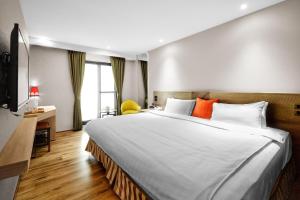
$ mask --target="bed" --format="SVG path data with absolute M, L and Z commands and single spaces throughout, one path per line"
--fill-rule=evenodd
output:
M 236 125 L 210 121 L 188 116 L 153 111 L 134 115 L 116 117 L 109 119 L 96 120 L 89 123 L 86 130 L 90 137 L 86 150 L 90 152 L 103 164 L 107 171 L 107 177 L 117 195 L 122 199 L 286 199 L 289 192 L 289 186 L 293 182 L 295 167 L 292 156 L 292 136 L 286 132 L 275 128 L 269 128 L 264 130 L 252 128 L 247 128 Z M 185 96 L 187 100 L 193 97 L 193 92 L 189 98 L 190 93 L 174 93 Z M 155 98 L 161 100 L 165 94 Z

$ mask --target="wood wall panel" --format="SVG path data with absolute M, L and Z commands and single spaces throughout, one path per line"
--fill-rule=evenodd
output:
M 186 100 L 191 99 L 192 99 L 192 93 L 190 92 L 166 92 L 158 91 L 154 91 L 154 100 L 157 96 L 157 101 L 155 101 L 154 102 L 155 105 L 165 107 L 165 105 L 168 97 L 169 98 L 186 99 Z

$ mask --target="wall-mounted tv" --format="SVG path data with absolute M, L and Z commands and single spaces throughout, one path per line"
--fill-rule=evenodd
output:
M 24 37 L 20 29 L 18 24 L 15 24 L 13 29 L 11 33 L 10 56 L 10 63 L 8 73 L 8 105 L 11 111 L 16 112 L 25 104 L 28 102 L 29 98 L 29 54 Z

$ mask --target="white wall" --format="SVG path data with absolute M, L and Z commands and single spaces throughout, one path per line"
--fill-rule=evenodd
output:
M 57 131 L 71 130 L 73 121 L 73 112 L 74 98 L 69 68 L 69 63 L 68 58 L 67 51 L 59 49 L 39 47 L 37 46 L 32 46 L 30 54 L 31 64 L 30 79 L 31 85 L 38 84 L 40 92 L 40 96 L 39 105 L 55 105 L 57 109 L 56 119 L 57 127 Z
M 37 83 L 40 90 L 40 98 L 39 105 L 55 105 L 57 109 L 57 131 L 72 130 L 73 110 L 74 99 L 69 68 L 69 64 L 67 52 L 66 50 L 36 46 L 32 46 L 30 54 L 31 58 L 31 70 L 30 75 L 31 83 L 33 84 Z M 123 90 L 123 99 L 131 99 L 140 102 L 140 96 L 139 92 L 142 83 L 140 68 L 137 61 L 130 61 L 126 60 Z M 111 63 L 109 57 L 92 54 L 87 54 L 86 59 L 90 61 Z
M 300 0 L 289 0 L 253 14 L 211 29 L 172 43 L 149 52 L 149 102 L 152 102 L 153 91 L 158 90 L 179 91 L 216 90 L 246 92 L 261 92 L 300 93 L 300 38 L 299 40 L 300 30 L 299 22 L 300 16 Z
M 139 61 L 126 61 L 125 74 L 124 78 L 123 91 L 123 97 L 122 95 L 123 100 L 130 99 L 136 101 L 139 105 L 143 107 L 144 103 L 144 89 L 142 75 L 141 69 Z
M 10 41 L 10 34 L 12 30 L 15 23 L 19 23 L 21 30 L 25 37 L 26 41 L 28 45 L 28 36 L 24 19 L 20 6 L 19 0 L 1 0 L 0 9 L 0 53 L 9 51 Z M 12 132 L 14 131 L 22 118 L 13 116 L 9 111 L 4 109 L 0 108 L 0 152 L 10 137 Z M 18 180 L 18 176 L 14 177 L 0 180 L 0 199 L 4 199 L 6 200 L 13 199 L 16 186 Z
M 137 70 L 136 61 L 130 61 L 126 60 L 125 66 L 124 79 L 122 95 L 122 98 L 123 100 L 130 99 L 137 101 L 138 101 L 138 89 L 137 74 Z
M 94 54 L 88 53 L 86 55 L 86 60 L 88 61 L 99 62 L 110 63 L 110 57 L 108 56 Z
M 9 52 L 10 48 L 10 35 L 15 23 L 19 23 L 20 28 L 25 37 L 26 42 L 28 47 L 29 45 L 28 41 L 29 41 L 26 27 L 20 5 L 18 0 L 5 0 L 3 3 L 1 0 L 0 13 L 0 54 L 3 52 Z M 8 139 L 11 133 L 13 132 L 20 120 L 21 119 L 14 116 L 8 111 L 0 108 L 0 150 L 1 150 Z

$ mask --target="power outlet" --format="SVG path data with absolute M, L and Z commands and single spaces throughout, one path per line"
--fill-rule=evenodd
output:
M 295 116 L 300 116 L 300 111 L 295 111 Z
M 295 107 L 293 107 L 297 110 L 300 110 L 300 104 L 295 104 Z

